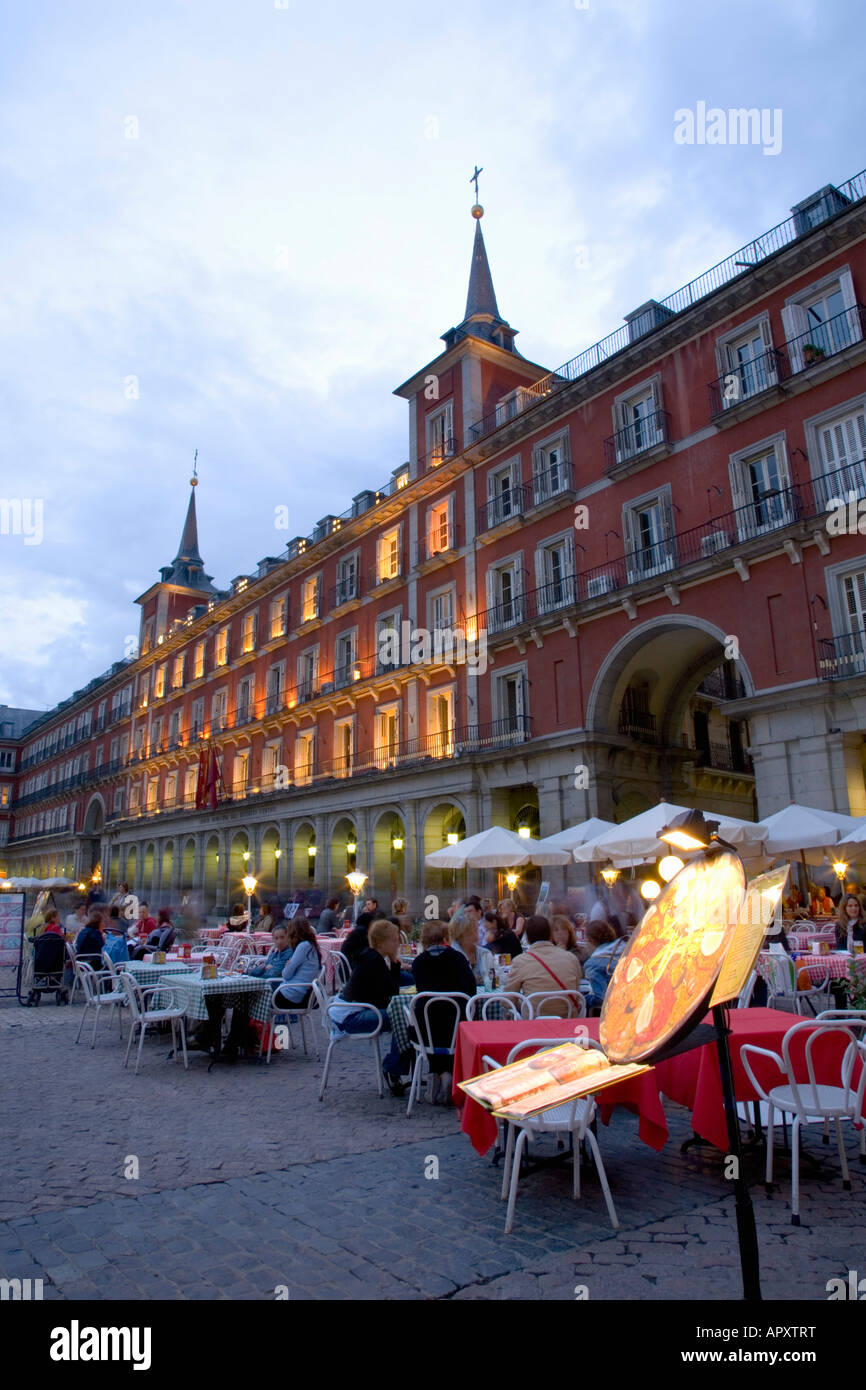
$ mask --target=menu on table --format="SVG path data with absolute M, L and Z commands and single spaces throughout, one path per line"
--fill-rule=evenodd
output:
M 649 1069 L 640 1065 L 619 1066 L 610 1062 L 599 1049 L 587 1049 L 576 1042 L 559 1044 L 521 1060 L 460 1083 L 460 1088 L 485 1108 L 502 1118 L 525 1118 L 634 1077 Z

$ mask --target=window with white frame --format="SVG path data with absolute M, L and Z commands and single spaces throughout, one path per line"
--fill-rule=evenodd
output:
M 539 611 L 548 612 L 574 602 L 576 595 L 574 546 L 571 532 L 544 541 L 536 550 L 536 579 Z
M 356 551 L 339 559 L 336 572 L 335 607 L 354 600 L 359 597 L 359 552 Z
M 252 677 L 246 677 L 238 682 L 236 708 L 236 724 L 239 725 L 247 722 L 254 717 L 254 690 Z
M 113 765 L 118 761 L 118 755 L 119 742 L 117 738 L 113 738 L 110 743 L 110 760 Z M 140 747 L 143 743 L 145 729 L 139 728 L 136 732 L 136 748 Z
M 301 786 L 310 784 L 312 780 L 314 767 L 314 752 L 315 730 L 306 730 L 297 732 L 294 748 L 294 784 Z
M 139 811 L 141 803 L 141 786 L 139 782 L 133 782 L 130 787 L 130 797 L 129 801 L 130 811 Z
M 176 690 L 182 688 L 184 681 L 185 654 L 182 653 L 174 658 L 172 668 L 172 678 L 171 683 L 172 689 Z
M 836 640 L 833 654 L 836 673 L 848 675 L 863 675 L 866 671 L 866 558 L 862 556 L 828 567 L 824 572 L 833 633 Z
M 14 750 L 8 749 L 0 749 L 0 768 L 6 769 L 10 769 L 14 768 L 15 762 L 15 757 Z
M 162 698 L 165 693 L 166 665 L 164 664 L 155 669 L 153 693 L 155 698 Z
M 563 434 L 554 439 L 549 440 L 537 445 L 533 451 L 533 502 L 537 505 L 565 491 L 570 485 L 570 468 L 568 462 L 568 434 Z
M 227 718 L 227 690 L 223 689 L 214 693 L 211 708 L 211 726 L 212 732 L 217 733 L 225 730 Z
M 157 809 L 157 805 L 159 781 L 159 777 L 154 777 L 148 780 L 146 799 L 146 811 L 151 812 Z
M 377 579 L 380 584 L 401 575 L 401 524 L 390 528 L 379 537 L 377 543 Z
M 455 693 L 453 687 L 427 692 L 427 742 L 426 753 L 435 757 L 452 757 L 454 752 L 455 704 Z
M 248 787 L 250 753 L 248 749 L 235 751 L 233 763 L 232 796 L 237 797 L 245 797 Z
M 393 669 L 403 664 L 401 649 L 401 608 L 378 615 L 376 622 L 377 673 L 381 674 L 385 670 Z
M 176 771 L 172 771 L 166 774 L 164 796 L 164 803 L 166 807 L 170 807 L 174 806 L 177 798 L 177 783 L 178 775 Z
M 429 414 L 426 419 L 427 451 L 430 466 L 435 466 L 454 452 L 453 429 L 453 404 L 449 401 L 438 410 Z
M 122 788 L 117 788 L 114 793 L 113 804 L 113 812 L 115 816 L 121 815 L 124 808 L 124 792 Z
M 428 625 L 433 634 L 446 632 L 453 629 L 455 618 L 456 594 L 455 586 L 453 584 L 432 593 L 428 596 L 428 613 L 429 621 Z
M 256 646 L 257 626 L 257 611 L 254 610 L 243 615 L 241 630 L 241 639 L 242 653 L 254 652 Z
M 194 652 L 194 658 L 193 673 L 194 679 L 198 679 L 204 676 L 205 666 L 205 642 L 201 641 L 195 645 Z
M 354 733 L 355 723 L 354 716 L 335 721 L 334 728 L 334 755 L 333 772 L 335 777 L 347 777 L 351 775 L 353 769 L 354 747 Z
M 817 450 L 809 448 L 809 456 L 813 459 L 816 451 L 820 460 L 820 476 L 816 481 L 822 507 L 833 497 L 847 501 L 847 494 L 852 491 L 862 497 L 866 491 L 866 399 L 855 402 L 850 402 L 807 423 L 807 432 L 817 444 Z
M 525 614 L 525 606 L 523 586 L 523 564 L 521 555 L 509 558 L 489 567 L 486 573 L 487 607 L 487 629 L 493 632 L 499 631 L 522 621 Z
M 0 807 L 8 807 L 11 802 L 11 795 L 12 789 L 11 784 L 0 784 Z
M 304 580 L 301 589 L 301 622 L 305 623 L 318 618 L 320 609 L 320 584 L 321 576 L 317 575 Z
M 285 594 L 271 601 L 270 608 L 269 635 L 271 640 L 285 636 L 287 629 L 287 618 L 288 598 Z
M 622 515 L 625 555 L 629 581 L 635 582 L 672 568 L 675 562 L 671 490 L 669 484 L 660 489 L 630 501 L 623 506 Z
M 151 753 L 163 751 L 163 736 L 164 722 L 162 717 L 153 720 L 151 728 Z
M 193 739 L 201 736 L 204 728 L 204 698 L 200 697 L 192 702 L 191 711 L 191 727 L 190 732 Z
M 228 647 L 229 627 L 225 626 L 216 633 L 214 661 L 217 667 L 226 665 L 228 658 Z
M 399 736 L 399 703 L 382 707 L 376 711 L 374 723 L 374 764 L 380 769 L 396 766 L 398 754 Z
M 787 524 L 793 519 L 792 496 L 790 490 L 790 479 L 784 435 L 777 435 L 732 456 L 729 465 L 738 539 L 746 539 Z
M 262 755 L 262 791 L 269 791 L 274 789 L 277 777 L 277 770 L 281 762 L 281 753 L 282 749 L 280 740 L 272 740 L 265 745 Z
M 455 544 L 454 499 L 452 496 L 427 508 L 426 547 L 428 557 L 453 549 Z
M 844 267 L 792 296 L 782 310 L 782 318 L 786 336 L 786 345 L 792 369 L 795 373 L 817 364 L 862 338 L 862 327 L 850 270 Z
M 334 683 L 339 686 L 348 684 L 353 681 L 356 659 L 357 629 L 352 629 L 339 635 L 336 639 L 334 653 Z
M 614 407 L 616 462 L 622 462 L 664 442 L 666 428 L 661 399 L 661 377 L 656 377 L 617 398 Z
M 721 337 L 716 343 L 716 354 L 719 371 L 719 403 L 722 409 L 728 409 L 776 384 L 778 379 L 775 354 L 773 348 L 769 315 L 765 313 L 747 324 L 742 324 Z
M 273 714 L 278 712 L 283 708 L 284 700 L 285 670 L 285 663 L 281 662 L 276 664 L 269 669 L 267 674 L 266 695 L 266 714 Z
M 171 713 L 169 720 L 169 742 L 171 748 L 176 747 L 180 740 L 181 720 L 181 710 L 176 710 Z
M 318 644 L 300 654 L 298 658 L 298 674 L 297 678 L 298 690 L 298 701 L 310 700 L 318 691 L 319 657 L 319 648 Z
M 190 806 L 195 805 L 198 774 L 197 766 L 193 765 L 187 767 L 184 776 L 184 806 Z
M 512 735 L 518 741 L 526 735 L 527 721 L 526 676 L 525 669 L 521 667 L 510 671 L 500 673 L 494 677 L 493 688 L 494 715 L 499 735 Z
M 146 653 L 152 648 L 154 641 L 155 620 L 149 617 L 144 624 L 143 630 L 142 647 L 142 652 Z
M 521 487 L 520 456 L 492 469 L 488 473 L 486 483 L 487 492 L 486 527 L 491 528 L 522 514 L 523 508 L 523 492 Z

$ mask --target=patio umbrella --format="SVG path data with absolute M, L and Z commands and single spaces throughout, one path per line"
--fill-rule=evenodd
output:
M 808 862 L 817 865 L 822 863 L 828 848 L 836 845 L 842 838 L 857 827 L 857 819 L 848 815 L 792 803 L 757 823 L 765 828 L 767 835 L 762 849 L 767 856 L 781 857 L 792 854 L 799 854 L 804 865 Z
M 838 846 L 849 846 L 854 849 L 862 847 L 866 849 L 866 816 L 856 820 L 853 828 L 838 841 Z
M 541 841 L 522 837 L 504 827 L 493 826 L 453 845 L 447 845 L 425 857 L 425 865 L 434 868 L 460 869 L 465 867 L 494 869 L 520 867 L 532 863 L 537 865 L 569 863 L 569 852 L 555 848 L 545 848 Z
M 670 847 L 659 838 L 659 831 L 676 816 L 693 809 L 661 801 L 658 805 L 604 832 L 585 844 L 574 849 L 573 854 L 577 862 L 591 863 L 609 859 L 616 865 L 629 864 L 671 853 Z M 704 811 L 705 819 L 719 822 L 718 834 L 721 838 L 736 846 L 741 854 L 761 853 L 766 830 L 758 823 Z
M 569 852 L 606 831 L 615 829 L 615 823 L 593 816 L 585 821 L 538 840 L 537 844 L 546 848 L 562 850 Z

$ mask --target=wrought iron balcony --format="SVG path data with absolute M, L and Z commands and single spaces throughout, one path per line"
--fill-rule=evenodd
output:
M 823 322 L 817 321 L 806 331 L 787 341 L 786 350 L 792 375 L 804 371 L 823 362 L 863 339 L 866 326 L 866 309 L 858 303 Z M 813 311 L 806 309 L 807 316 Z
M 665 445 L 670 443 L 670 418 L 667 411 L 656 410 L 646 414 L 605 440 L 605 464 L 607 473 L 613 472 Z
M 356 573 L 339 581 L 328 590 L 328 605 L 330 611 L 361 598 L 362 586 L 360 573 Z
M 858 630 L 830 638 L 819 639 L 819 670 L 823 679 L 836 680 L 848 677 L 866 675 L 866 634 L 862 631 Z
M 564 461 L 551 468 L 535 474 L 530 482 L 518 484 L 499 494 L 477 509 L 476 526 L 478 533 L 483 533 L 507 522 L 517 520 L 533 508 L 563 495 L 573 489 L 573 472 L 571 461 Z
M 788 373 L 787 359 L 780 349 L 768 348 L 755 356 L 732 366 L 728 371 L 708 385 L 711 416 L 717 416 L 734 409 L 745 401 L 776 388 Z
M 655 716 L 648 711 L 626 710 L 621 710 L 618 722 L 618 733 L 634 738 L 642 742 L 656 744 L 658 736 Z

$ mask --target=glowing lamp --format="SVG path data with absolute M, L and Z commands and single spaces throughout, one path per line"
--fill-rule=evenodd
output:
M 448 832 L 447 837 L 447 843 L 450 845 L 456 845 L 459 841 L 459 834 L 456 832 Z
M 317 847 L 314 845 L 309 845 L 307 851 L 309 858 L 315 858 L 317 851 Z
M 678 856 L 668 855 L 661 859 L 658 866 L 658 871 L 664 882 L 668 882 L 684 867 L 684 863 Z
M 250 856 L 250 851 L 245 851 L 242 853 L 242 857 L 245 862 L 249 860 Z
M 354 896 L 360 896 L 363 890 L 368 877 L 365 873 L 358 871 L 351 871 L 346 877 Z
M 519 880 L 519 874 L 513 871 L 510 871 L 505 874 L 505 879 L 509 890 L 513 892 L 516 887 Z
M 607 885 L 612 886 L 617 880 L 621 871 L 610 864 L 608 866 L 601 870 L 601 876 Z
M 242 880 L 244 890 L 248 898 L 254 893 L 257 885 L 257 880 L 255 876 L 251 874 L 245 874 Z
M 833 870 L 840 882 L 843 882 L 848 869 L 848 864 L 845 862 L 840 860 L 833 863 Z
M 392 840 L 393 849 L 396 851 L 401 851 L 404 846 L 404 841 L 402 836 L 394 836 Z
M 280 848 L 275 848 L 274 853 L 274 857 L 278 860 L 281 856 L 282 852 Z
M 647 901 L 651 901 L 657 897 L 661 891 L 660 886 L 654 879 L 647 879 L 642 882 L 640 890 L 641 896 Z
M 77 886 L 79 892 L 86 892 L 86 885 L 84 882 L 80 882 Z M 8 886 L 8 884 L 4 884 L 3 886 Z
M 519 826 L 517 832 L 520 837 L 524 839 L 527 839 L 531 837 L 531 828 L 527 826 Z
M 659 832 L 659 838 L 676 848 L 688 851 L 706 849 L 719 827 L 719 822 L 706 820 L 700 811 L 691 810 L 680 814 Z

